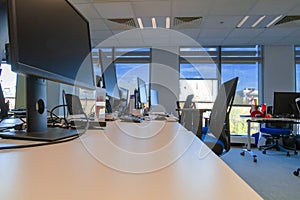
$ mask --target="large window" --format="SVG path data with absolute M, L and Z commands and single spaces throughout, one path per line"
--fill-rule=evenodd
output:
M 258 99 L 259 74 L 261 63 L 261 53 L 260 46 L 254 45 L 252 46 L 228 47 L 219 47 L 189 48 L 185 47 L 180 49 L 180 100 L 184 101 L 187 95 L 194 94 L 194 101 L 198 102 L 197 106 L 201 108 L 211 106 L 217 94 L 219 84 L 232 78 L 238 76 L 239 80 L 235 97 L 235 101 L 231 113 L 231 133 L 238 134 L 245 134 L 247 131 L 245 120 L 240 118 L 240 114 L 249 114 L 250 107 L 253 102 L 253 99 Z
M 261 63 L 261 50 L 260 46 L 254 46 L 232 47 L 221 47 L 221 72 L 222 82 L 226 81 L 234 77 L 239 76 L 239 81 L 237 87 L 235 98 L 234 105 L 231 111 L 230 122 L 231 133 L 236 134 L 243 134 L 247 132 L 247 127 L 244 119 L 240 118 L 240 114 L 249 114 L 250 107 L 255 98 L 259 101 L 258 90 L 259 92 L 259 74 Z M 254 128 L 251 132 L 256 132 L 258 128 Z

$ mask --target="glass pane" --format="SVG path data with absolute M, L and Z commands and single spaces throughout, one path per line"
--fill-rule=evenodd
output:
M 217 77 L 218 72 L 217 68 L 215 64 L 180 64 L 180 78 L 191 79 L 216 79 Z
M 218 88 L 217 83 L 218 85 L 218 80 L 185 80 L 181 79 L 180 82 L 180 88 L 179 101 L 185 101 L 187 96 L 194 93 L 194 97 L 193 101 L 198 102 L 198 101 L 203 102 L 213 102 L 215 99 L 217 94 Z
M 7 102 L 8 99 L 10 109 L 11 109 L 15 108 L 15 104 L 16 86 L 16 80 L 17 78 L 16 73 L 12 72 L 11 69 L 11 65 L 5 64 L 1 64 L 0 79 L 1 84 L 4 96 Z
M 237 76 L 239 77 L 239 79 L 237 87 L 235 99 L 234 103 L 237 104 L 251 104 L 251 103 L 254 98 L 258 98 L 258 73 L 259 67 L 258 63 L 248 64 L 239 63 L 239 64 L 233 63 L 235 64 L 222 64 L 222 72 L 221 76 L 222 78 L 222 82 L 224 82 L 233 78 Z
M 118 86 L 121 87 L 125 88 L 130 90 L 130 94 L 133 94 L 135 88 L 136 90 L 137 88 L 137 77 L 141 78 L 143 80 L 148 84 L 149 82 L 149 68 L 150 64 L 138 63 L 116 63 L 116 71 L 118 83 Z

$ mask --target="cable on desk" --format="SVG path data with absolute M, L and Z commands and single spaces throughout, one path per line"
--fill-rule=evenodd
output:
M 85 117 L 87 121 L 85 122 L 87 122 L 82 132 L 83 133 L 78 133 L 78 134 L 72 137 L 59 140 L 50 142 L 46 142 L 30 144 L 20 145 L 14 145 L 10 146 L 0 147 L 0 151 L 3 150 L 15 149 L 28 148 L 34 147 L 43 146 L 49 145 L 62 143 L 71 141 L 80 137 L 87 131 L 89 126 L 89 122 L 88 118 L 86 114 L 84 114 Z

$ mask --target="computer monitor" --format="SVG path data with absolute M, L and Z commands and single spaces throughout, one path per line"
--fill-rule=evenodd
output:
M 102 72 L 103 86 L 106 90 L 107 95 L 112 98 L 119 99 L 120 99 L 120 94 L 118 85 L 117 80 L 115 64 L 112 62 L 106 67 L 102 66 Z
M 8 34 L 7 17 L 7 1 L 1 0 L 0 1 L 0 66 L 3 59 L 4 61 L 6 57 L 5 53 L 6 53 L 5 49 L 5 45 L 8 41 Z
M 299 116 L 299 113 L 298 113 L 295 101 L 296 98 L 300 97 L 300 93 L 294 92 L 274 92 L 273 107 L 273 115 L 277 115 L 290 116 L 294 115 L 295 116 Z
M 138 77 L 137 80 L 138 87 L 139 99 L 139 103 L 144 104 L 148 103 L 147 87 L 146 83 L 142 79 Z
M 154 89 L 151 89 L 150 92 L 150 106 L 158 105 L 159 104 L 158 97 L 158 91 Z
M 27 139 L 48 141 L 52 141 L 73 136 L 79 133 L 71 130 L 51 128 L 47 128 L 46 89 L 46 80 L 51 80 L 56 82 L 63 83 L 89 89 L 95 89 L 95 85 L 91 53 L 89 25 L 88 20 L 66 0 L 7 0 L 8 7 L 7 7 L 9 38 L 9 47 L 10 59 L 13 71 L 26 75 L 27 129 L 24 134 L 14 133 L 9 133 L 5 134 L 1 133 L 1 137 Z M 58 96 L 61 94 L 52 94 Z

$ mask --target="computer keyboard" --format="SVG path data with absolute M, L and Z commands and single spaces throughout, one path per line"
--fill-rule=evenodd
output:
M 120 120 L 124 122 L 130 122 L 141 123 L 142 122 L 142 118 L 137 116 L 131 115 L 126 115 L 119 117 Z

